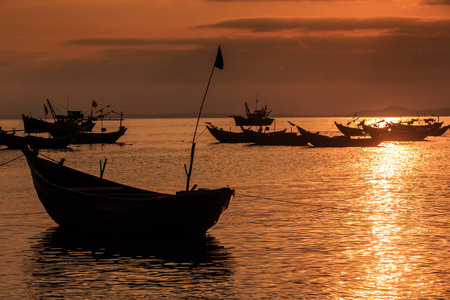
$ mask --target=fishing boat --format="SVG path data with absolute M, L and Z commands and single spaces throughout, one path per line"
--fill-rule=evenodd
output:
M 234 118 L 236 127 L 237 126 L 268 126 L 272 124 L 274 120 L 274 119 L 268 117 L 271 112 L 272 111 L 267 109 L 267 105 L 258 110 L 255 106 L 255 109 L 252 113 L 250 110 L 247 103 L 245 103 L 246 115 L 246 117 L 233 115 L 232 117 Z
M 21 149 L 27 145 L 35 149 L 64 149 L 68 147 L 72 143 L 76 137 L 76 134 L 69 136 L 58 138 L 49 138 L 29 135 L 25 136 L 21 136 L 17 135 L 13 132 L 0 132 L 0 145 L 4 145 L 11 149 Z
M 260 132 L 249 129 L 242 128 L 242 131 L 246 134 L 248 138 L 253 144 L 258 145 L 263 145 L 286 146 L 306 146 L 308 142 L 305 137 L 300 135 L 295 132 L 286 132 L 286 129 L 280 131 L 270 132 Z
M 122 126 L 123 118 L 123 114 L 121 111 L 120 116 L 120 123 L 118 131 L 107 132 L 106 129 L 102 125 L 101 132 L 90 132 L 80 131 L 64 130 L 60 128 L 56 129 L 50 129 L 49 132 L 53 137 L 63 137 L 72 135 L 77 134 L 75 138 L 71 144 L 88 144 L 111 143 L 115 143 L 118 139 L 124 135 L 127 129 L 126 127 Z
M 423 140 L 432 133 L 430 130 L 403 130 L 398 128 L 386 127 L 376 127 L 364 125 L 363 127 L 366 132 L 372 137 L 382 137 L 386 141 L 421 141 Z
M 64 166 L 64 160 L 57 162 L 39 157 L 38 151 L 29 149 L 22 149 L 25 156 L 32 175 L 33 183 L 40 201 L 52 219 L 63 228 L 86 232 L 123 233 L 127 235 L 138 234 L 175 235 L 204 236 L 207 230 L 216 224 L 222 214 L 227 208 L 236 191 L 228 187 L 216 189 L 199 189 L 196 184 L 191 188 L 190 183 L 193 167 L 195 148 L 195 139 L 202 108 L 206 97 L 205 93 L 200 110 L 193 138 L 189 168 L 185 165 L 187 178 L 186 190 L 171 194 L 160 193 L 137 188 L 104 179 L 103 174 L 106 161 L 101 168 L 100 177 L 95 176 Z M 222 69 L 223 65 L 222 55 L 219 47 L 215 63 L 208 83 L 207 90 L 215 67 Z
M 87 144 L 110 143 L 114 143 L 121 137 L 125 134 L 127 128 L 121 125 L 118 130 L 111 132 L 107 132 L 103 131 L 98 133 L 96 132 L 79 132 L 76 136 L 72 143 L 73 144 Z M 73 133 L 69 131 L 58 131 L 58 133 L 54 132 L 50 134 L 57 137 L 64 137 Z
M 47 98 L 47 106 L 44 105 L 46 116 L 48 113 L 48 109 L 49 109 L 53 118 L 53 122 L 35 118 L 28 116 L 22 115 L 24 125 L 25 133 L 38 133 L 54 131 L 53 132 L 60 130 L 64 132 L 65 131 L 77 132 L 92 131 L 96 123 L 94 122 L 100 117 L 104 115 L 102 114 L 95 116 L 91 113 L 91 116 L 85 117 L 81 111 L 76 111 L 68 110 L 66 115 L 61 114 L 57 114 L 53 106 Z M 98 106 L 94 100 L 91 106 Z M 100 112 L 104 111 L 101 109 Z M 92 107 L 91 110 L 92 113 Z
M 365 120 L 364 120 L 358 124 L 357 127 L 355 127 L 347 126 L 350 124 L 344 125 L 340 123 L 334 122 L 336 126 L 344 135 L 348 137 L 357 136 L 364 136 L 367 134 L 366 133 L 362 127 L 363 123 L 364 125 Z
M 208 130 L 215 139 L 221 143 L 250 143 L 251 141 L 244 132 L 234 132 L 226 130 L 225 130 L 214 125 L 208 122 L 206 126 Z
M 179 192 L 175 194 L 164 194 L 131 187 L 78 171 L 63 165 L 63 161 L 58 163 L 39 157 L 37 152 L 26 149 L 22 151 L 25 155 L 32 175 L 33 183 L 40 201 L 51 218 L 63 228 L 89 232 L 110 232 L 134 234 L 138 233 L 163 234 L 170 233 L 200 235 L 216 224 L 222 214 L 227 208 L 235 190 L 225 188 L 208 190 L 202 189 Z
M 362 137 L 352 138 L 344 136 L 331 136 L 322 135 L 318 133 L 313 133 L 297 125 L 297 128 L 301 135 L 305 137 L 312 146 L 317 147 L 376 147 L 384 141 L 384 137 Z

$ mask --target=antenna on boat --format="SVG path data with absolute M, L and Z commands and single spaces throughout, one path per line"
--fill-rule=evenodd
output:
M 219 45 L 216 58 L 212 69 L 206 89 L 200 108 L 196 125 L 193 137 L 192 144 L 189 169 L 188 171 L 186 165 L 184 165 L 187 176 L 186 191 L 189 191 L 190 179 L 192 172 L 195 148 L 195 140 L 199 122 L 201 115 L 202 110 L 206 97 L 214 70 L 216 68 L 223 70 L 223 59 L 220 47 L 220 45 Z

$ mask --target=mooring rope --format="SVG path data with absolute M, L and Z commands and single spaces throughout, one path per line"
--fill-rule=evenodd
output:
M 356 212 L 356 211 L 351 209 L 327 206 L 319 204 L 303 203 L 305 202 L 299 203 L 301 202 L 295 202 L 293 201 L 276 199 L 268 197 L 264 197 L 246 194 L 239 193 L 238 195 L 241 196 L 253 198 L 257 198 L 259 199 L 271 201 L 278 202 L 286 203 L 294 205 L 301 205 L 312 206 L 316 207 L 334 209 L 338 210 L 351 211 Z
M 0 167 L 5 165 L 18 159 L 24 156 L 24 154 L 23 154 L 19 156 L 4 163 L 0 164 Z
M 39 153 L 39 155 L 44 157 L 54 162 L 57 162 L 58 164 L 58 161 L 52 158 L 41 153 Z
M 270 197 L 264 197 L 246 194 L 239 193 L 238 195 L 240 196 L 252 198 L 257 198 L 263 200 L 278 202 L 287 203 L 293 205 L 303 205 L 316 207 L 330 209 L 339 210 L 347 212 L 357 213 L 361 213 L 361 211 L 349 208 L 345 208 L 335 207 L 324 205 L 319 204 L 303 203 L 286 200 L 275 199 Z M 435 223 L 450 225 L 450 222 L 435 220 L 428 220 L 428 222 Z M 366 212 L 364 213 L 368 213 L 370 212 Z

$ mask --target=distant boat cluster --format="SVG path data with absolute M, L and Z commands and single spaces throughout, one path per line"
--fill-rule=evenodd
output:
M 341 131 L 343 135 L 330 137 L 316 132 L 312 132 L 290 122 L 291 125 L 297 128 L 298 132 L 287 132 L 286 129 L 278 131 L 270 131 L 268 126 L 275 120 L 268 117 L 267 108 L 250 112 L 247 103 L 245 103 L 247 117 L 239 116 L 233 116 L 236 125 L 240 128 L 239 132 L 228 131 L 218 127 L 208 122 L 206 126 L 215 139 L 222 143 L 249 143 L 259 145 L 309 146 L 320 147 L 375 147 L 386 141 L 420 141 L 429 136 L 441 136 L 449 129 L 450 125 L 443 126 L 443 122 L 439 122 L 435 118 L 411 119 L 407 121 L 389 122 L 382 120 L 370 124 L 366 124 L 366 120 L 359 121 L 356 117 L 345 125 L 335 122 L 336 127 Z M 255 127 L 258 129 L 251 129 Z
M 96 101 L 92 101 L 91 114 L 87 117 L 80 111 L 67 111 L 67 114 L 57 114 L 54 108 L 47 98 L 47 105 L 44 104 L 45 113 L 48 114 L 48 110 L 50 110 L 53 121 L 50 121 L 34 118 L 30 116 L 22 115 L 25 136 L 16 135 L 16 130 L 12 130 L 8 131 L 4 130 L 0 130 L 0 145 L 4 145 L 11 149 L 22 149 L 25 145 L 29 145 L 32 149 L 62 149 L 66 148 L 71 144 L 115 143 L 119 138 L 125 134 L 127 128 L 122 125 L 123 119 L 123 113 L 117 113 L 113 111 L 104 112 L 109 105 L 94 112 L 93 110 L 97 105 Z M 120 123 L 118 131 L 108 132 L 102 125 L 101 132 L 97 133 L 92 131 L 95 126 L 97 121 L 104 121 L 109 114 L 115 114 L 120 115 Z M 51 137 L 46 137 L 36 136 L 40 133 L 49 133 Z

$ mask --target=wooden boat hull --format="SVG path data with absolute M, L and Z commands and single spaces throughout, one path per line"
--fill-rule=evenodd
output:
M 220 128 L 218 128 L 214 126 L 207 125 L 206 127 L 214 138 L 221 143 L 249 143 L 251 142 L 248 138 L 244 132 L 233 132 L 224 130 Z
M 48 138 L 33 136 L 18 136 L 14 134 L 6 133 L 0 133 L 0 144 L 5 145 L 11 149 L 21 149 L 28 145 L 34 149 L 64 149 L 68 147 L 68 145 L 72 143 L 76 137 L 76 135 L 69 136 L 60 138 Z
M 259 145 L 268 145 L 291 146 L 306 146 L 308 142 L 305 137 L 291 132 L 286 132 L 286 129 L 281 131 L 264 133 L 242 128 L 242 130 L 254 144 Z
M 93 232 L 109 232 L 163 234 L 167 233 L 204 235 L 207 230 L 216 224 L 222 214 L 227 208 L 235 190 L 228 188 L 209 190 L 200 190 L 178 193 L 174 195 L 152 192 L 120 184 L 93 176 L 38 157 L 24 151 L 30 168 L 33 181 L 38 197 L 51 218 L 63 228 L 74 230 Z
M 366 135 L 364 130 L 362 128 L 358 128 L 346 126 L 342 124 L 335 122 L 336 127 L 346 136 L 348 137 L 355 136 L 364 136 Z
M 71 144 L 86 144 L 109 143 L 115 143 L 119 138 L 125 134 L 127 128 L 121 126 L 118 131 L 110 132 L 97 133 L 89 132 L 79 132 L 76 137 Z M 72 134 L 70 131 L 64 131 L 59 130 L 55 131 L 51 131 L 50 134 L 55 137 L 61 137 Z
M 407 130 L 395 128 L 387 128 L 389 127 L 381 128 L 375 128 L 368 126 L 364 125 L 364 129 L 370 136 L 375 137 L 382 137 L 386 141 L 420 141 L 424 140 L 427 136 L 431 135 L 434 129 L 424 130 Z
M 331 137 L 323 135 L 316 133 L 312 133 L 298 126 L 297 127 L 300 133 L 307 139 L 309 143 L 315 147 L 375 147 L 382 143 L 384 139 L 380 137 L 376 138 L 349 138 L 345 136 L 337 136 Z

